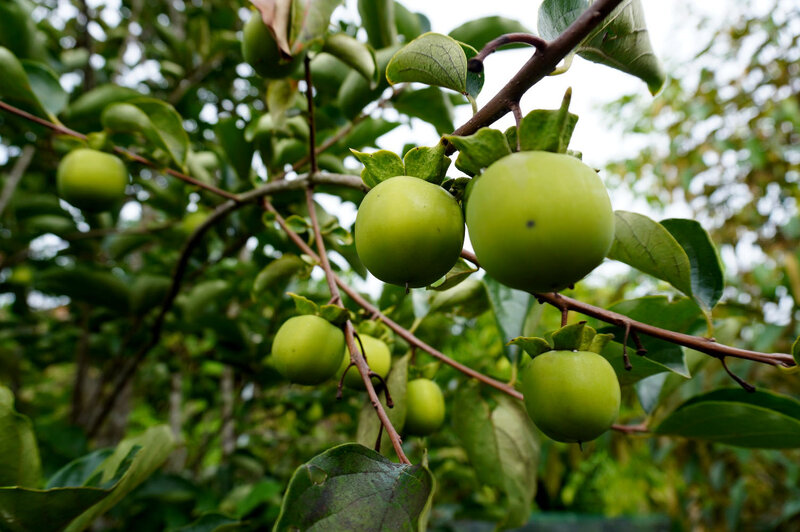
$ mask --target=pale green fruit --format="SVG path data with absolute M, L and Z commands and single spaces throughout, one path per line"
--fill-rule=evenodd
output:
M 601 355 L 586 351 L 549 351 L 535 357 L 522 370 L 522 390 L 527 411 L 535 425 L 545 434 L 555 440 L 563 442 L 586 442 L 594 439 L 610 428 L 618 416 L 621 394 L 618 379 L 610 363 Z
M 272 356 L 275 367 L 279 373 L 293 383 L 309 385 L 322 383 L 335 375 L 339 366 L 345 342 L 343 331 L 322 318 L 311 315 L 303 315 L 290 318 L 282 324 L 275 336 L 272 347 Z
M 81 148 L 70 152 L 60 162 L 57 172 L 57 188 L 60 197 L 72 205 L 86 211 L 97 212 L 107 210 L 124 198 L 125 188 L 129 180 L 128 172 L 123 162 L 117 156 L 96 150 L 85 148 Z
M 420 378 L 408 382 L 406 393 L 406 418 L 404 428 L 404 432 L 411 435 L 425 436 L 438 430 L 443 423 L 445 415 L 445 405 L 443 395 L 438 385 L 430 379 Z
M 391 353 L 387 345 L 382 341 L 368 335 L 360 334 L 361 343 L 366 354 L 366 360 L 371 370 L 383 378 L 386 378 L 391 366 Z M 347 371 L 344 382 L 349 388 L 364 390 L 365 386 L 357 368 L 354 366 Z M 350 351 L 345 347 L 338 371 L 339 379 L 350 363 Z M 356 339 L 356 346 L 361 350 L 361 346 Z M 378 380 L 373 378 L 373 384 L 377 384 Z
M 440 187 L 415 177 L 397 176 L 382 182 L 369 191 L 359 207 L 355 224 L 355 242 L 358 255 L 366 268 L 376 277 L 385 282 L 402 286 L 419 287 L 433 283 L 447 273 L 456 262 L 462 249 L 465 231 L 462 212 L 453 196 Z
M 535 151 L 513 153 L 493 163 L 472 185 L 466 207 L 466 220 L 471 242 L 480 263 L 487 273 L 505 285 L 525 291 L 545 292 L 562 290 L 580 280 L 601 263 L 609 250 L 614 236 L 614 215 L 606 189 L 595 171 L 579 160 L 569 155 Z

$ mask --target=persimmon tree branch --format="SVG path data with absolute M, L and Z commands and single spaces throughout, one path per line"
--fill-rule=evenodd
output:
M 575 48 L 620 4 L 623 0 L 597 0 L 566 29 L 555 39 L 537 47 L 537 52 L 500 91 L 464 124 L 452 134 L 460 136 L 470 135 L 482 127 L 488 126 L 513 110 L 513 106 L 531 87 L 553 71 L 561 61 Z M 448 155 L 455 150 L 454 146 L 448 145 Z
M 629 327 L 631 334 L 640 333 L 699 351 L 718 359 L 728 357 L 744 359 L 776 366 L 790 367 L 795 365 L 794 359 L 790 354 L 780 353 L 769 354 L 738 348 L 717 343 L 713 340 L 673 331 L 634 320 L 624 315 L 592 305 L 564 295 L 552 292 L 553 293 L 532 293 L 539 301 L 547 303 L 561 310 L 565 309 L 576 311 L 580 313 L 623 328 Z M 480 266 L 476 256 L 471 252 L 463 249 L 461 256 L 475 265 Z

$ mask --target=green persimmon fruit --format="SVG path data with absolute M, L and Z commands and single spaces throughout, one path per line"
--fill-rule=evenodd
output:
M 242 51 L 245 62 L 251 65 L 258 75 L 270 79 L 280 79 L 291 75 L 299 66 L 302 61 L 300 56 L 296 56 L 288 61 L 282 58 L 276 42 L 268 27 L 263 22 L 260 12 L 254 11 L 243 30 Z
M 275 367 L 279 373 L 293 383 L 308 385 L 320 384 L 336 375 L 341 359 L 341 354 L 345 344 L 344 334 L 341 330 L 323 318 L 311 315 L 303 315 L 290 318 L 282 324 L 275 336 L 272 347 L 272 355 Z
M 535 425 L 545 434 L 555 440 L 563 442 L 586 442 L 594 439 L 610 428 L 617 417 L 620 405 L 620 386 L 615 372 L 609 362 L 599 354 L 586 351 L 549 351 L 537 356 L 522 368 L 522 390 L 527 411 Z
M 406 393 L 406 418 L 404 428 L 404 432 L 411 435 L 424 436 L 437 431 L 443 423 L 445 415 L 445 405 L 443 395 L 438 385 L 430 379 L 420 378 L 408 382 Z
M 607 191 L 596 172 L 578 159 L 568 155 L 537 151 L 512 153 L 495 162 L 475 181 L 466 204 L 466 222 L 471 242 L 480 263 L 487 273 L 505 285 L 522 290 L 537 292 L 559 291 L 579 281 L 601 263 L 608 252 L 614 238 L 614 216 Z
M 117 157 L 111 154 L 88 148 L 80 148 L 70 152 L 61 161 L 57 170 L 57 188 L 59 196 L 72 205 L 86 211 L 97 212 L 107 210 L 119 201 L 124 198 L 125 188 L 129 180 L 129 175 L 125 164 Z
M 453 196 L 440 187 L 415 177 L 397 176 L 382 182 L 369 191 L 359 207 L 355 224 L 355 244 L 358 255 L 366 268 L 376 277 L 385 282 L 402 286 L 417 287 L 426 286 L 446 274 L 456 262 L 462 249 L 465 231 L 462 212 Z
M 356 345 L 360 350 L 363 343 L 363 349 L 366 353 L 366 360 L 371 370 L 385 379 L 391 366 L 391 353 L 387 345 L 382 341 L 376 338 L 364 334 L 360 334 L 361 344 L 356 340 Z M 358 369 L 354 366 L 348 370 L 343 383 L 350 388 L 364 390 L 365 386 Z M 349 350 L 345 346 L 337 374 L 340 379 L 342 374 L 350 364 L 350 355 Z M 376 384 L 375 379 L 372 384 Z

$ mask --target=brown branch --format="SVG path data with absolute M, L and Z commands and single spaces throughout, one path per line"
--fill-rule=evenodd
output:
M 595 306 L 557 293 L 531 293 L 539 300 L 559 309 L 567 308 L 610 324 L 625 328 L 630 327 L 630 333 L 637 347 L 637 354 L 644 355 L 646 351 L 636 335 L 640 333 L 699 351 L 715 358 L 730 357 L 749 360 L 776 366 L 791 367 L 796 365 L 792 355 L 783 353 L 765 353 L 738 348 L 717 343 L 713 340 L 660 328 L 652 325 L 634 320 L 624 315 Z M 467 250 L 462 250 L 461 256 L 478 267 L 481 267 L 475 254 Z
M 644 423 L 634 425 L 630 425 L 612 424 L 611 429 L 625 434 L 644 433 L 649 432 L 648 426 Z
M 238 200 L 237 195 L 198 180 L 184 173 L 168 168 L 164 168 L 152 161 L 129 150 L 115 145 L 112 150 L 130 159 L 143 165 L 165 173 L 198 187 L 209 191 L 223 197 L 233 200 Z M 74 137 L 83 140 L 87 140 L 87 136 L 60 124 L 56 124 L 31 114 L 23 110 L 8 104 L 0 100 L 0 109 L 4 110 L 50 129 L 58 133 Z
M 340 278 L 334 274 L 333 276 L 339 288 L 360 306 L 369 312 L 412 346 L 425 351 L 437 359 L 463 373 L 506 394 L 521 400 L 522 394 L 509 385 L 491 378 L 456 361 L 419 339 L 406 329 L 389 318 L 356 291 L 349 286 Z M 318 256 L 299 235 L 294 232 L 286 225 L 285 221 L 275 210 L 267 208 L 276 215 L 276 220 L 293 242 L 300 248 L 302 252 L 318 261 Z
M 365 385 L 370 401 L 389 437 L 396 453 L 402 463 L 411 464 L 402 448 L 402 440 L 388 417 L 381 403 L 370 378 L 371 372 L 364 355 L 358 348 L 355 342 L 355 332 L 351 321 L 347 320 L 344 325 L 345 338 L 350 355 L 351 363 L 355 365 L 359 372 Z M 309 254 L 319 260 L 325 272 L 326 278 L 332 297 L 337 300 L 337 304 L 343 307 L 335 276 L 328 259 L 313 201 L 313 189 L 310 185 L 306 190 L 306 199 L 319 254 L 315 254 L 312 249 L 308 247 Z M 300 238 L 297 234 L 290 230 L 281 216 L 269 201 L 264 201 L 264 207 L 270 212 L 274 213 L 278 222 L 288 235 Z M 300 240 L 307 247 L 304 241 Z
M 562 33 L 555 39 L 547 43 L 545 49 L 537 52 L 501 90 L 463 125 L 452 134 L 462 136 L 470 135 L 482 127 L 490 125 L 512 110 L 512 104 L 519 101 L 525 92 L 555 69 L 560 61 L 576 48 L 623 0 L 597 0 Z M 455 151 L 454 146 L 448 145 L 448 155 Z
M 475 57 L 471 58 L 468 62 L 468 69 L 472 72 L 483 72 L 483 62 L 487 56 L 493 53 L 502 46 L 516 43 L 527 44 L 535 47 L 540 53 L 547 49 L 548 43 L 540 37 L 529 33 L 509 33 L 498 37 L 488 42 Z

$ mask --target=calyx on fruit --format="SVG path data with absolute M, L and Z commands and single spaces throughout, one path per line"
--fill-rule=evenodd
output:
M 341 330 L 324 319 L 313 315 L 302 315 L 290 318 L 282 324 L 274 338 L 271 355 L 276 369 L 284 377 L 294 383 L 309 385 L 319 384 L 336 375 L 341 359 L 341 354 L 345 344 L 344 334 Z
M 535 358 L 523 366 L 521 376 L 522 390 L 527 411 L 533 422 L 543 433 L 555 440 L 563 442 L 586 442 L 594 439 L 610 428 L 618 415 L 621 395 L 619 382 L 611 364 L 598 353 L 609 340 L 611 335 L 596 335 L 593 329 L 582 323 L 563 327 L 552 335 L 552 347 L 544 339 L 518 338 L 511 342 L 521 346 Z
M 366 359 L 371 371 L 385 379 L 391 367 L 391 353 L 387 344 L 381 340 L 365 334 L 360 334 L 359 336 L 361 343 L 356 338 L 356 345 L 360 352 L 362 344 L 363 346 L 363 354 L 365 353 Z M 344 380 L 344 384 L 350 388 L 364 390 L 365 386 L 358 369 L 354 366 L 347 369 L 350 363 L 350 351 L 345 347 L 342 355 L 340 350 L 340 363 L 337 374 L 340 378 L 343 373 L 347 371 Z M 373 385 L 378 383 L 373 378 Z
M 128 172 L 124 163 L 115 155 L 88 148 L 79 148 L 68 153 L 60 162 L 57 171 L 57 187 L 59 196 L 69 203 L 85 211 L 96 212 L 107 210 L 119 201 L 124 198 L 125 188 L 129 180 Z
M 601 263 L 611 246 L 614 234 L 614 215 L 607 192 L 596 171 L 570 155 L 538 151 L 511 153 L 491 164 L 472 186 L 466 205 L 466 223 L 477 258 L 488 274 L 510 287 L 533 292 L 545 292 L 562 290 L 580 280 Z
M 445 412 L 445 405 L 443 395 L 440 388 L 434 381 L 424 378 L 418 378 L 408 382 L 406 392 L 406 416 L 404 428 L 404 432 L 411 435 L 425 436 L 438 430 L 444 422 Z
M 245 62 L 251 65 L 258 75 L 270 79 L 279 79 L 289 76 L 298 68 L 301 61 L 298 55 L 289 60 L 283 60 L 274 37 L 262 19 L 260 12 L 254 11 L 243 29 L 242 52 Z
M 355 225 L 355 242 L 358 255 L 365 266 L 374 276 L 385 282 L 402 286 L 419 287 L 432 283 L 447 273 L 457 261 L 462 248 L 465 230 L 462 213 L 456 200 L 444 189 L 416 177 L 396 176 L 383 181 L 369 191 L 359 207 Z

